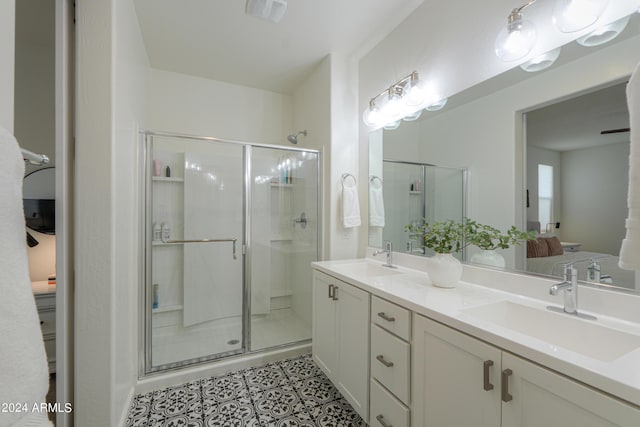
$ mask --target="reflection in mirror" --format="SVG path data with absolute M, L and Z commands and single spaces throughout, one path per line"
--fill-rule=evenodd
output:
M 526 186 L 529 197 L 526 212 L 527 228 L 536 232 L 540 238 L 527 244 L 526 270 L 530 272 L 562 277 L 564 263 L 573 262 L 578 271 L 578 279 L 592 282 L 612 284 L 630 288 L 635 287 L 635 272 L 618 268 L 618 255 L 625 232 L 630 145 L 629 118 L 625 92 L 626 81 L 618 84 L 525 113 L 527 171 Z
M 25 221 L 28 228 L 35 231 L 46 234 L 55 234 L 55 168 L 42 168 L 30 173 L 25 176 L 23 184 L 23 198 Z
M 370 213 L 370 223 L 369 246 L 382 247 L 383 240 L 392 242 L 394 250 L 417 255 L 433 255 L 433 251 L 424 247 L 423 236 L 412 234 L 406 231 L 406 225 L 420 225 L 426 222 L 433 222 L 451 219 L 461 222 L 465 216 L 466 182 L 466 170 L 425 164 L 388 160 L 382 160 L 382 173 L 371 174 L 369 181 Z M 464 252 L 453 255 L 462 259 Z
M 370 175 L 382 173 L 382 158 L 462 168 L 469 170 L 469 190 L 467 196 L 467 215 L 481 223 L 505 230 L 513 225 L 522 230 L 527 228 L 527 217 L 539 195 L 525 175 L 531 167 L 526 165 L 525 127 L 532 125 L 523 121 L 524 111 L 530 118 L 533 110 L 624 82 L 640 60 L 640 51 L 636 48 L 640 42 L 640 15 L 635 14 L 622 34 L 609 44 L 595 48 L 586 48 L 575 43 L 564 46 L 562 56 L 550 69 L 537 73 L 526 73 L 518 67 L 451 97 L 446 107 L 435 113 L 425 111 L 417 121 L 402 122 L 396 130 L 378 130 L 370 134 Z M 594 239 L 604 241 L 602 234 L 614 236 L 614 227 L 624 227 L 624 220 L 614 219 L 613 210 L 620 209 L 604 199 L 612 190 L 603 186 L 605 180 L 592 180 L 578 191 L 561 191 L 559 181 L 556 195 L 579 197 L 582 205 L 556 211 L 564 201 L 555 203 L 546 218 L 532 217 L 528 220 L 541 223 L 540 234 L 556 234 L 564 255 L 579 248 L 580 256 L 589 260 L 580 262 L 584 267 L 583 278 L 588 273 L 597 278 L 597 268 L 601 268 L 599 282 L 630 289 L 640 289 L 639 280 L 634 281 L 633 275 L 626 280 L 621 272 L 602 265 L 608 262 L 615 266 L 617 249 L 589 244 L 588 235 L 599 233 Z M 526 257 L 526 244 L 501 251 L 508 269 L 531 272 L 531 266 Z M 578 234 L 569 231 L 583 221 L 583 216 L 600 208 L 608 208 L 608 216 L 600 216 L 592 225 L 582 226 L 590 232 Z M 624 176 L 617 166 L 603 167 L 603 160 L 595 164 L 576 158 L 574 168 L 583 173 L 590 169 L 612 169 Z M 378 246 L 382 238 L 371 227 L 369 245 Z M 598 261 L 595 267 L 587 253 L 612 255 Z M 583 128 L 592 119 L 583 116 L 578 119 L 573 128 Z M 626 178 L 618 178 L 617 186 L 626 192 Z M 624 128 L 624 124 L 601 126 L 601 130 Z M 396 245 L 396 251 L 406 248 L 406 241 Z M 403 212 L 409 207 L 397 205 L 393 207 Z M 610 152 L 616 144 L 611 144 L 602 149 Z M 392 213 L 386 212 L 386 222 L 391 221 Z M 529 188 L 529 208 L 525 207 Z M 470 257 L 475 249 L 470 249 Z

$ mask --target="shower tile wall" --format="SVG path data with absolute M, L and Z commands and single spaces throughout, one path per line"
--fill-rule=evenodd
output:
M 125 426 L 302 426 L 353 427 L 366 425 L 358 415 L 311 359 L 311 354 L 253 368 L 232 372 L 223 376 L 203 378 L 196 381 L 135 396 Z

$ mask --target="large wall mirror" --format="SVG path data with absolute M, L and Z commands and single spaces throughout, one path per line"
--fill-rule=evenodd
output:
M 438 112 L 424 112 L 418 120 L 402 123 L 398 128 L 377 130 L 370 134 L 370 176 L 383 169 L 383 159 L 435 165 L 469 171 L 464 216 L 506 231 L 512 224 L 521 229 L 535 229 L 539 237 L 557 240 L 563 253 L 533 258 L 527 256 L 527 244 L 502 251 L 508 269 L 536 274 L 558 276 L 562 274 L 562 263 L 575 261 L 581 279 L 626 290 L 640 290 L 634 273 L 617 268 L 617 256 L 624 233 L 629 149 L 628 116 L 624 91 L 626 82 L 639 58 L 640 32 L 640 14 L 633 14 L 623 34 L 606 45 L 588 48 L 573 42 L 564 46 L 559 60 L 549 69 L 536 73 L 525 72 L 518 67 L 451 97 L 446 107 Z M 379 247 L 384 234 L 369 227 L 369 245 Z M 395 244 L 394 250 L 417 252 L 405 244 Z M 396 205 L 394 210 L 404 212 L 413 208 Z M 393 212 L 386 212 L 386 222 L 392 221 Z

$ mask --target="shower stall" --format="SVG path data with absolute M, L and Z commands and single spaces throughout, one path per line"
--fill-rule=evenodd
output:
M 146 132 L 144 136 L 145 206 L 144 232 L 145 262 L 145 280 L 141 294 L 144 305 L 142 324 L 144 339 L 140 371 L 145 375 L 226 357 L 292 345 L 311 340 L 311 262 L 318 259 L 319 245 L 320 156 L 318 151 L 229 141 L 216 138 Z

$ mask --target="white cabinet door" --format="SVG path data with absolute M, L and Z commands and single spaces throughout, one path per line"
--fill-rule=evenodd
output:
M 511 375 L 506 378 L 508 385 L 507 392 L 513 399 L 502 403 L 503 419 L 502 427 L 567 427 L 571 426 L 590 427 L 636 427 L 640 426 L 640 410 L 639 410 L 595 390 L 508 353 L 503 353 L 503 368 L 510 370 Z
M 337 360 L 336 343 L 336 305 L 329 292 L 333 287 L 336 281 L 334 278 L 314 270 L 313 277 L 313 310 L 312 333 L 312 348 L 313 358 L 316 363 L 331 380 L 335 382 Z
M 369 322 L 370 294 L 344 282 L 336 281 L 335 297 L 336 301 L 337 350 L 338 356 L 339 374 L 335 383 L 338 389 L 365 421 L 368 421 L 369 411 L 368 407 L 369 395 Z
M 412 350 L 412 393 L 413 397 L 412 414 L 412 427 L 452 427 L 457 426 L 496 427 L 501 425 L 500 386 L 499 382 L 501 369 L 501 351 L 496 348 L 419 315 L 414 315 L 414 328 Z

